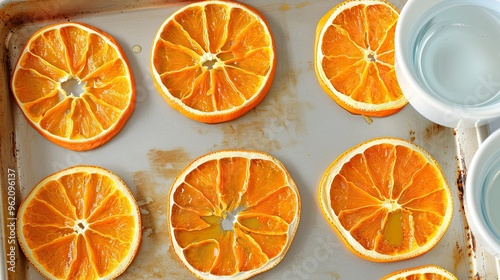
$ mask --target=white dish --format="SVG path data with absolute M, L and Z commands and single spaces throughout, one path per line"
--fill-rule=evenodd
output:
M 398 21 L 395 38 L 396 72 L 401 87 L 410 104 L 423 116 L 436 123 L 450 127 L 466 126 L 470 127 L 484 125 L 500 117 L 500 86 L 498 82 L 500 78 L 500 67 L 496 60 L 500 60 L 500 33 L 499 0 L 474 1 L 470 0 L 409 0 L 403 8 Z M 477 13 L 467 13 L 475 9 Z M 460 42 L 453 44 L 453 40 Z M 483 28 L 488 26 L 493 28 Z
M 492 134 L 483 142 L 473 158 L 468 172 L 464 197 L 464 202 L 466 214 L 472 231 L 479 242 L 492 254 L 498 258 L 500 255 L 500 229 L 496 223 L 499 211 L 494 209 L 495 205 L 498 205 L 498 196 L 497 191 L 500 191 L 500 186 L 494 184 L 495 176 L 498 177 L 500 173 L 500 130 L 497 130 Z M 489 203 L 491 200 L 494 204 Z M 491 209 L 487 208 L 491 205 Z

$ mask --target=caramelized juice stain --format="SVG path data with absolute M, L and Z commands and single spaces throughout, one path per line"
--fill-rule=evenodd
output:
M 223 138 L 221 144 L 223 148 L 231 148 L 254 149 L 270 152 L 280 150 L 285 146 L 295 144 L 296 135 L 305 133 L 306 129 L 304 121 L 304 110 L 309 109 L 308 105 L 289 97 L 281 95 L 277 97 L 269 97 L 276 100 L 270 100 L 249 113 L 246 117 L 235 122 L 224 124 L 220 127 Z M 274 94 L 279 95 L 276 91 Z
M 418 131 L 411 136 L 416 138 L 418 143 L 423 146 L 424 149 L 439 160 L 439 155 L 443 154 L 446 155 L 450 154 L 451 151 L 455 155 L 455 150 L 450 151 L 448 143 L 454 143 L 455 141 L 452 129 L 435 123 L 429 123 L 425 128 L 425 130 Z M 449 161 L 444 160 L 442 164 L 445 164 Z
M 438 135 L 442 134 L 447 128 L 438 124 L 434 123 L 432 123 L 426 128 L 426 132 L 425 135 L 426 139 L 430 139 L 434 138 Z
M 299 9 L 303 8 L 312 4 L 312 3 L 308 1 L 307 1 L 302 2 L 297 4 L 294 4 L 293 6 L 285 2 L 279 3 L 272 3 L 259 5 L 257 8 L 264 11 L 271 12 L 276 11 L 283 12 L 287 12 L 293 9 L 293 8 L 298 9 Z
M 458 196 L 461 208 L 460 211 L 464 219 L 464 228 L 466 235 L 466 241 L 467 246 L 466 250 L 468 259 L 472 259 L 476 258 L 476 241 L 467 222 L 467 217 L 465 217 L 464 202 L 463 204 L 464 192 L 465 184 L 467 176 L 466 166 L 462 149 L 458 152 L 462 155 L 456 156 L 455 160 L 458 162 L 457 171 L 457 175 L 456 184 L 458 192 Z M 473 279 L 481 279 L 480 275 L 477 272 Z M 470 271 L 471 275 L 474 271 Z
M 221 132 L 223 137 L 221 144 L 222 148 L 231 148 L 252 149 L 270 152 L 283 149 L 286 146 L 295 144 L 296 135 L 305 133 L 306 129 L 304 118 L 305 110 L 310 110 L 312 106 L 310 103 L 302 101 L 298 99 L 299 94 L 297 91 L 297 71 L 292 67 L 288 61 L 284 61 L 276 70 L 273 83 L 271 88 L 262 102 L 251 111 L 242 117 L 230 123 L 224 123 L 220 125 Z M 217 146 L 214 148 L 221 148 Z
M 2 9 L 0 13 L 0 17 L 2 20 L 9 28 L 14 29 L 18 26 L 28 23 L 29 24 L 51 21 L 69 21 L 74 17 L 95 14 L 103 10 L 98 10 L 82 9 L 78 4 L 74 6 L 68 5 L 61 5 L 60 1 L 32 0 L 30 1 L 20 1 L 4 4 L 2 5 Z
M 461 208 L 462 213 L 465 213 L 463 201 L 464 197 L 464 189 L 467 175 L 466 171 L 459 168 L 457 168 L 457 175 L 456 184 L 458 191 L 458 197 L 460 202 Z
M 329 275 L 329 279 L 333 279 L 337 280 L 341 279 L 340 274 L 336 272 L 329 272 L 328 275 Z
M 458 267 L 460 264 L 464 259 L 464 255 L 463 250 L 460 246 L 458 242 L 456 242 L 456 245 L 453 250 L 453 256 L 454 266 L 454 270 L 457 271 Z
M 307 71 L 310 72 L 315 71 L 315 65 L 313 60 L 309 61 L 307 63 Z
M 252 121 L 254 122 L 223 126 L 221 129 L 224 138 L 221 145 L 225 148 L 246 149 L 269 150 L 281 150 L 281 145 L 278 139 L 272 139 L 266 133 L 264 126 L 264 121 Z
M 287 70 L 283 69 L 278 69 L 277 72 L 279 72 L 280 78 L 276 78 L 276 75 L 275 78 L 275 84 L 272 85 L 279 90 L 282 94 L 290 96 L 293 92 L 290 91 L 291 89 L 294 90 L 297 84 L 297 75 L 301 73 L 299 73 L 291 66 L 287 63 L 286 66 Z M 273 87 L 272 89 L 270 92 L 273 92 Z
M 410 142 L 414 143 L 415 139 L 416 139 L 415 136 L 415 132 L 414 130 L 410 130 L 409 132 L 410 138 Z
M 306 1 L 295 5 L 295 8 L 298 9 L 305 7 L 311 4 L 310 2 Z
M 285 12 L 290 10 L 291 8 L 289 4 L 284 3 L 284 5 L 283 3 L 280 7 L 280 10 Z
M 170 178 L 174 179 L 180 172 L 189 162 L 189 155 L 181 148 L 171 150 L 163 150 L 151 149 L 148 153 L 148 157 L 150 161 L 151 167 L 160 175 L 167 179 Z
M 187 271 L 172 251 L 170 244 L 170 238 L 167 227 L 167 204 L 170 187 L 174 179 L 183 167 L 188 164 L 189 156 L 183 149 L 179 148 L 178 149 L 168 150 L 151 149 L 147 154 L 150 165 L 148 169 L 137 171 L 132 173 L 133 182 L 136 190 L 136 199 L 141 212 L 142 226 L 143 235 L 140 248 L 130 268 L 126 270 L 124 274 L 127 278 L 148 279 L 192 279 L 192 275 Z
M 157 191 L 162 186 L 155 180 L 155 176 L 149 171 L 138 171 L 133 173 L 133 182 L 137 190 L 136 199 L 140 209 L 142 226 L 142 238 L 139 250 L 130 268 L 125 271 L 124 276 L 129 277 L 136 277 L 140 279 L 144 277 L 159 278 L 166 274 L 163 262 L 167 259 L 166 254 L 157 249 L 168 242 L 166 229 L 160 224 L 166 224 L 165 213 L 165 208 L 163 205 L 166 200 L 166 195 Z
M 282 12 L 287 12 L 291 10 L 292 8 L 293 7 L 289 4 L 287 3 L 283 3 L 279 5 L 278 9 Z M 294 5 L 293 8 L 298 9 L 305 7 L 311 4 L 310 2 L 306 1 L 299 3 Z M 271 9 L 269 9 L 265 6 L 261 7 L 258 8 L 260 9 L 267 10 L 267 11 L 271 10 L 275 10 L 271 8 L 273 7 L 268 7 Z M 268 5 L 266 6 L 270 6 L 272 5 Z

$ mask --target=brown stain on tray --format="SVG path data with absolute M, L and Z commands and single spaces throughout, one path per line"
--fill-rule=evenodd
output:
M 307 1 L 300 3 L 295 5 L 296 10 L 297 9 L 300 9 L 310 5 L 311 3 Z
M 276 139 L 269 138 L 264 127 L 264 121 L 251 121 L 253 122 L 238 124 L 231 124 L 221 127 L 221 131 L 224 137 L 222 143 L 223 147 L 239 149 L 255 149 L 264 150 L 262 149 L 281 150 L 281 143 Z
M 270 102 L 261 106 L 250 112 L 248 117 L 235 122 L 228 123 L 220 125 L 220 131 L 223 137 L 221 144 L 223 149 L 255 149 L 270 152 L 280 150 L 286 146 L 295 144 L 293 136 L 305 132 L 305 124 L 303 118 L 304 110 L 308 108 L 307 105 L 295 100 L 287 98 L 283 98 L 282 100 Z
M 426 129 L 426 133 L 425 135 L 426 139 L 434 138 L 437 135 L 439 135 L 444 132 L 447 128 L 441 125 L 435 123 L 431 123 Z
M 146 6 L 162 5 L 163 6 L 174 5 L 180 3 L 188 3 L 192 2 L 191 0 L 163 1 L 158 0 L 144 1 L 113 1 L 111 5 L 108 1 L 87 1 L 83 10 L 81 1 L 61 0 L 29 0 L 27 1 L 18 1 L 2 4 L 0 11 L 0 18 L 6 25 L 9 29 L 14 29 L 21 25 L 28 23 L 34 23 L 54 21 L 70 21 L 74 18 L 98 13 L 109 12 L 122 12 L 125 10 L 142 8 Z
M 307 1 L 305 1 L 294 5 L 293 6 L 285 2 L 280 4 L 281 3 L 277 3 L 265 4 L 261 6 L 261 10 L 264 10 L 269 12 L 272 11 L 288 12 L 294 8 L 296 9 L 300 9 L 305 7 L 311 5 L 311 2 Z
M 467 221 L 467 217 L 465 216 L 464 193 L 466 185 L 467 175 L 467 165 L 465 161 L 465 155 L 464 151 L 461 146 L 459 141 L 455 138 L 457 145 L 457 150 L 455 160 L 457 163 L 457 174 L 455 183 L 457 188 L 458 193 L 457 194 L 460 205 L 460 211 L 462 215 L 464 222 L 464 228 L 466 240 L 465 244 L 467 248 L 462 248 L 466 253 L 465 255 L 469 260 L 478 258 L 476 257 L 477 250 L 475 237 L 473 234 Z M 470 267 L 469 275 L 474 275 L 472 279 L 477 280 L 484 278 L 478 272 L 476 267 Z M 453 136 L 456 138 L 457 136 L 456 130 L 453 130 Z
M 298 100 L 299 94 L 297 90 L 298 72 L 291 66 L 289 61 L 283 60 L 280 65 L 276 70 L 273 84 L 263 101 L 247 114 L 236 120 L 218 125 L 223 138 L 220 144 L 223 147 L 216 146 L 213 148 L 232 149 L 245 149 L 260 150 L 266 152 L 271 152 L 283 149 L 290 145 L 296 144 L 295 139 L 295 135 L 306 133 L 306 125 L 304 120 L 305 110 L 312 110 L 312 105 L 307 101 Z
M 460 245 L 459 242 L 456 242 L 456 244 L 454 248 L 453 249 L 453 256 L 454 266 L 453 264 L 454 271 L 457 271 L 460 264 L 461 263 L 464 261 L 464 254 L 463 250 Z
M 148 156 L 151 165 L 156 172 L 160 175 L 167 179 L 170 178 L 175 178 L 180 172 L 184 166 L 186 166 L 189 160 L 189 155 L 183 149 L 179 148 L 172 150 L 164 150 L 152 149 L 148 152 Z
M 432 148 L 430 152 L 438 151 L 439 150 L 443 150 L 445 144 L 449 142 L 450 138 L 453 134 L 451 129 L 435 123 L 430 123 L 426 128 L 423 134 L 423 141 L 428 145 L 432 145 Z
M 455 153 L 455 151 L 450 151 L 449 143 L 454 143 L 453 129 L 434 123 L 430 122 L 423 128 L 418 130 L 410 130 L 408 135 L 410 142 L 414 143 L 421 146 L 423 148 L 430 154 L 438 160 L 443 156 L 447 158 L 447 159 L 440 162 L 443 166 L 448 164 L 448 156 L 445 155 L 453 155 L 449 152 Z
M 409 133 L 410 138 L 410 142 L 414 143 L 416 139 L 415 135 L 415 131 L 414 130 L 410 130 Z
M 143 235 L 140 249 L 135 259 L 130 268 L 126 270 L 124 274 L 127 278 L 148 279 L 192 279 L 192 275 L 187 271 L 175 255 L 170 246 L 170 238 L 167 227 L 167 204 L 170 187 L 177 174 L 189 163 L 190 158 L 188 153 L 182 148 L 168 150 L 152 149 L 146 154 L 149 161 L 149 168 L 131 173 L 136 191 L 136 199 L 140 208 L 141 214 Z
M 291 8 L 289 4 L 284 3 L 284 4 L 281 5 L 280 8 L 281 11 L 285 11 L 285 12 L 290 10 Z

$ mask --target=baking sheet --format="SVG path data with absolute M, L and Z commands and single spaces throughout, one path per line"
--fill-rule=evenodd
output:
M 318 20 L 340 1 L 266 0 L 241 1 L 259 9 L 268 20 L 277 44 L 277 68 L 273 84 L 266 98 L 254 109 L 239 119 L 222 124 L 210 125 L 189 120 L 167 105 L 155 90 L 149 71 L 149 61 L 151 42 L 161 23 L 171 14 L 187 2 L 182 1 L 84 1 L 54 0 L 50 1 L 1 1 L 1 34 L 4 41 L 1 93 L 1 153 L 4 245 L 1 257 L 6 259 L 1 273 L 10 279 L 41 279 L 40 275 L 25 261 L 21 252 L 16 247 L 15 272 L 8 274 L 8 217 L 6 205 L 9 168 L 14 171 L 17 190 L 15 201 L 20 202 L 37 182 L 53 172 L 77 164 L 88 164 L 102 166 L 118 174 L 129 186 L 140 206 L 143 224 L 143 237 L 140 249 L 134 261 L 119 279 L 195 279 L 173 255 L 166 227 L 166 200 L 170 185 L 179 171 L 192 160 L 208 152 L 223 149 L 249 149 L 267 152 L 283 162 L 298 186 L 302 201 L 301 221 L 294 240 L 285 258 L 272 270 L 254 277 L 254 279 L 377 279 L 396 270 L 426 264 L 437 264 L 454 273 L 458 279 L 497 279 L 494 260 L 471 238 L 463 214 L 460 188 L 466 173 L 466 167 L 478 145 L 479 135 L 475 129 L 449 129 L 425 120 L 409 104 L 401 112 L 386 118 L 374 118 L 372 124 L 360 116 L 351 115 L 339 107 L 320 87 L 314 72 L 313 53 L 315 30 Z M 324 218 L 318 205 L 317 190 L 321 176 L 333 160 L 345 150 L 365 140 L 386 136 L 403 138 L 423 147 L 440 163 L 452 188 L 455 207 L 451 226 L 436 247 L 425 255 L 410 260 L 391 263 L 373 263 L 355 256 L 345 247 Z M 121 132 L 104 146 L 88 152 L 73 152 L 52 144 L 31 128 L 10 98 L 8 88 L 9 72 L 26 40 L 40 27 L 57 21 L 80 21 L 96 26 L 116 38 L 129 59 L 136 80 L 137 99 L 135 111 Z M 401 10 L 406 0 L 392 0 L 393 4 Z

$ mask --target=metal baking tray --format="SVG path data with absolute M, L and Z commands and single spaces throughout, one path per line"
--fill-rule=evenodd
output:
M 274 269 L 254 277 L 255 279 L 377 279 L 396 270 L 426 264 L 439 265 L 454 273 L 460 279 L 498 279 L 496 261 L 474 242 L 463 213 L 462 196 L 467 167 L 480 142 L 488 135 L 488 127 L 449 129 L 425 120 L 409 105 L 397 114 L 384 118 L 374 118 L 371 123 L 361 116 L 351 115 L 339 107 L 320 87 L 314 72 L 313 51 L 316 24 L 326 11 L 338 4 L 340 0 L 311 1 L 297 0 L 248 0 L 242 1 L 260 10 L 267 19 L 277 42 L 277 67 L 273 85 L 264 100 L 254 109 L 239 119 L 222 124 L 208 125 L 187 119 L 167 105 L 155 90 L 149 70 L 149 59 L 153 37 L 164 20 L 188 1 L 158 0 L 98 1 L 42 0 L 25 1 L 3 0 L 0 4 L 0 36 L 2 40 L 0 76 L 0 170 L 2 235 L 0 279 L 42 279 L 15 244 L 15 208 L 34 185 L 46 176 L 61 169 L 78 164 L 98 165 L 116 172 L 129 186 L 140 205 L 143 223 L 143 237 L 140 249 L 132 264 L 120 278 L 125 279 L 195 279 L 174 256 L 166 228 L 166 200 L 171 183 L 179 171 L 192 160 L 211 151 L 230 148 L 261 150 L 274 156 L 284 163 L 298 186 L 302 201 L 301 221 L 294 240 L 286 256 Z M 452 188 L 455 208 L 451 226 L 436 247 L 424 255 L 410 260 L 391 263 L 375 263 L 364 260 L 349 252 L 326 221 L 319 208 L 317 196 L 318 184 L 323 173 L 333 160 L 345 150 L 365 140 L 385 136 L 404 138 L 423 147 L 440 163 Z M 104 146 L 85 152 L 73 152 L 52 144 L 30 126 L 12 100 L 9 88 L 10 72 L 26 40 L 39 28 L 47 24 L 61 21 L 78 21 L 94 25 L 115 37 L 125 51 L 136 79 L 137 99 L 135 111 L 121 132 Z M 406 0 L 392 0 L 393 4 L 401 10 Z

